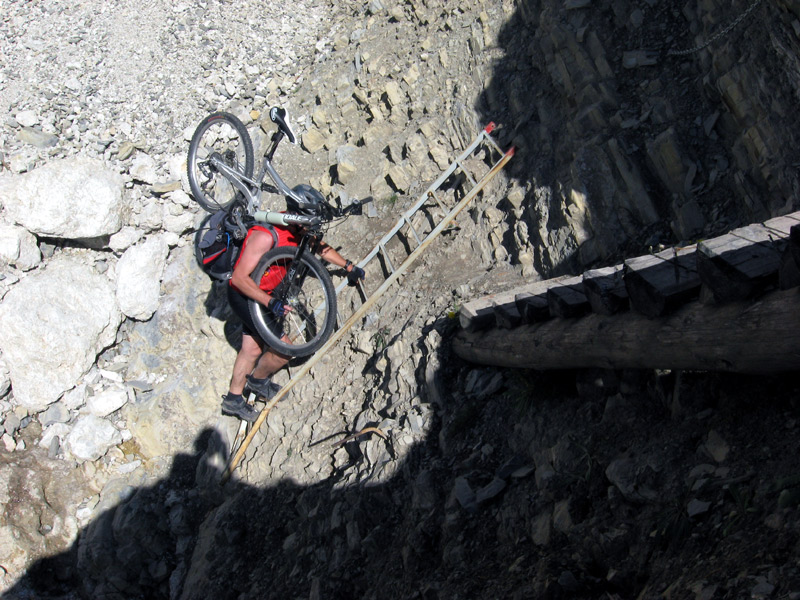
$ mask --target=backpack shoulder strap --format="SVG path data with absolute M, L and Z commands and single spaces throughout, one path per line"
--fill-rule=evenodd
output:
M 273 239 L 273 247 L 277 247 L 279 244 L 279 237 L 273 226 L 269 224 L 258 223 L 258 224 L 250 227 L 250 230 L 258 228 L 256 229 L 262 230 L 271 234 Z

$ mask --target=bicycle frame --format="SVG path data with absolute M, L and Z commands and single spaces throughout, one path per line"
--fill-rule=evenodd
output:
M 257 178 L 253 179 L 248 178 L 239 171 L 228 166 L 216 152 L 209 157 L 209 163 L 229 181 L 236 189 L 242 193 L 246 200 L 246 212 L 254 215 L 260 193 L 263 189 L 263 177 L 268 174 L 278 189 L 274 191 L 301 201 L 283 180 L 272 165 L 272 159 L 279 143 L 285 135 L 283 131 L 279 129 L 272 137 L 270 148 L 266 152 Z

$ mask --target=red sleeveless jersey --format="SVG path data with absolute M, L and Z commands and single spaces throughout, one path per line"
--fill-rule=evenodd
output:
M 286 272 L 286 267 L 281 264 L 275 264 L 266 270 L 258 286 L 267 293 L 271 293 L 282 279 Z M 284 246 L 297 247 L 300 241 L 299 237 L 290 229 L 279 226 L 275 226 L 271 228 L 277 236 L 277 243 L 272 247 Z M 249 237 L 253 231 L 258 231 L 273 235 L 269 228 L 257 224 L 249 229 L 243 244 L 234 268 L 235 269 L 245 250 Z M 230 284 L 235 290 L 240 291 L 231 281 Z

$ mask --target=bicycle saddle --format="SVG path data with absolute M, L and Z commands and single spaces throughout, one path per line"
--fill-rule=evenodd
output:
M 270 110 L 270 119 L 277 124 L 280 129 L 288 138 L 291 143 L 296 143 L 295 135 L 288 124 L 285 119 L 287 112 L 283 107 L 272 107 Z

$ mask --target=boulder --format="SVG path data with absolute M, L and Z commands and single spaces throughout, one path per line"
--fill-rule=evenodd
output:
M 5 263 L 16 267 L 24 271 L 30 270 L 38 265 L 41 261 L 41 254 L 35 236 L 22 227 L 0 225 L 0 264 Z
M 91 368 L 99 352 L 113 342 L 122 319 L 110 281 L 79 259 L 71 257 L 60 257 L 53 260 L 46 268 L 23 279 L 8 292 L 0 306 L 0 347 L 10 372 L 15 400 L 33 412 L 39 412 L 55 401 Z
M 126 316 L 138 320 L 148 320 L 153 314 L 158 306 L 161 278 L 164 270 L 169 249 L 162 236 L 154 236 L 143 243 L 132 247 L 125 251 L 118 263 L 116 272 L 117 276 L 116 298 L 122 311 Z
M 0 186 L 0 202 L 4 207 L 9 218 L 35 235 L 72 239 L 93 238 L 113 234 L 120 229 L 128 207 L 123 198 L 123 181 L 121 176 L 101 161 L 82 157 L 74 157 L 49 163 L 28 173 L 6 179 Z

